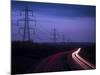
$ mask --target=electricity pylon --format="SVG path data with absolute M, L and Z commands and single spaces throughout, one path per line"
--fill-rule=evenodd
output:
M 57 41 L 57 31 L 55 27 L 54 26 L 53 33 L 53 42 L 56 43 Z
M 62 36 L 62 41 L 65 45 L 66 42 L 66 39 L 64 33 Z
M 34 32 L 35 35 L 36 22 L 35 16 L 33 14 L 33 11 L 28 9 L 27 6 L 25 9 L 21 10 L 20 14 L 21 16 L 24 15 L 24 18 L 23 19 L 19 19 L 18 22 L 20 21 L 24 22 L 24 25 L 21 29 L 20 27 L 21 31 L 23 28 L 23 41 L 28 40 L 26 41 L 31 41 L 31 34 L 30 30 L 32 29 Z M 34 26 L 34 28 L 30 27 L 30 21 L 34 22 L 32 21 L 34 21 L 35 28 Z M 29 18 L 31 15 L 33 17 L 34 16 L 34 19 Z

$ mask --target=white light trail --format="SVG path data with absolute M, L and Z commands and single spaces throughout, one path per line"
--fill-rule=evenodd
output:
M 72 53 L 72 57 L 82 68 L 86 69 L 95 68 L 95 66 L 87 61 L 81 57 L 79 55 L 80 50 L 81 52 L 81 48 L 78 48 L 78 50 Z

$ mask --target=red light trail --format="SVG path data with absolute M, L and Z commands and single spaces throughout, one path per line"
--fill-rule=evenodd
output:
M 67 65 L 67 68 L 69 64 L 70 66 L 71 67 L 69 68 L 78 70 L 81 69 L 86 69 L 84 70 L 90 69 L 94 69 L 95 67 L 95 66 L 84 59 L 79 55 L 79 53 L 81 50 L 81 48 L 76 48 L 74 49 L 69 51 L 59 52 L 52 55 L 48 57 L 47 57 L 40 62 L 37 66 L 35 70 L 36 71 L 45 72 L 49 71 L 48 72 L 52 71 L 56 71 L 56 69 L 60 69 L 60 67 L 56 67 L 59 63 L 59 66 L 61 66 L 61 64 L 63 64 L 62 58 L 65 62 L 65 59 L 67 63 L 63 63 Z M 66 56 L 67 54 L 67 58 Z

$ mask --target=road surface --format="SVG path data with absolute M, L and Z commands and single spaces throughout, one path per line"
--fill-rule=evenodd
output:
M 82 58 L 79 54 L 79 53 L 81 50 L 81 48 L 75 48 L 75 49 L 68 51 L 64 52 L 60 52 L 50 56 L 42 60 L 36 67 L 35 72 L 51 72 L 60 71 L 64 71 L 79 70 L 93 69 L 96 67 L 94 65 Z

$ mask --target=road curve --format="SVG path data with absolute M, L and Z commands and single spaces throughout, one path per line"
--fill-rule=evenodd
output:
M 91 69 L 95 68 L 95 66 L 84 59 L 80 56 L 79 55 L 80 50 L 81 52 L 81 48 L 79 48 L 74 52 L 72 53 L 72 57 L 76 63 L 77 62 L 83 69 Z
M 46 59 L 41 60 L 39 64 L 37 66 L 36 64 L 35 72 L 48 72 L 55 71 L 53 72 L 58 71 L 62 71 L 60 70 L 64 71 L 67 70 L 65 71 L 72 70 L 80 70 L 87 69 L 91 69 L 95 68 L 95 66 L 84 59 L 80 56 L 79 55 L 80 50 L 81 52 L 81 48 L 76 48 L 74 49 L 69 51 L 59 52 L 50 56 L 45 58 Z

